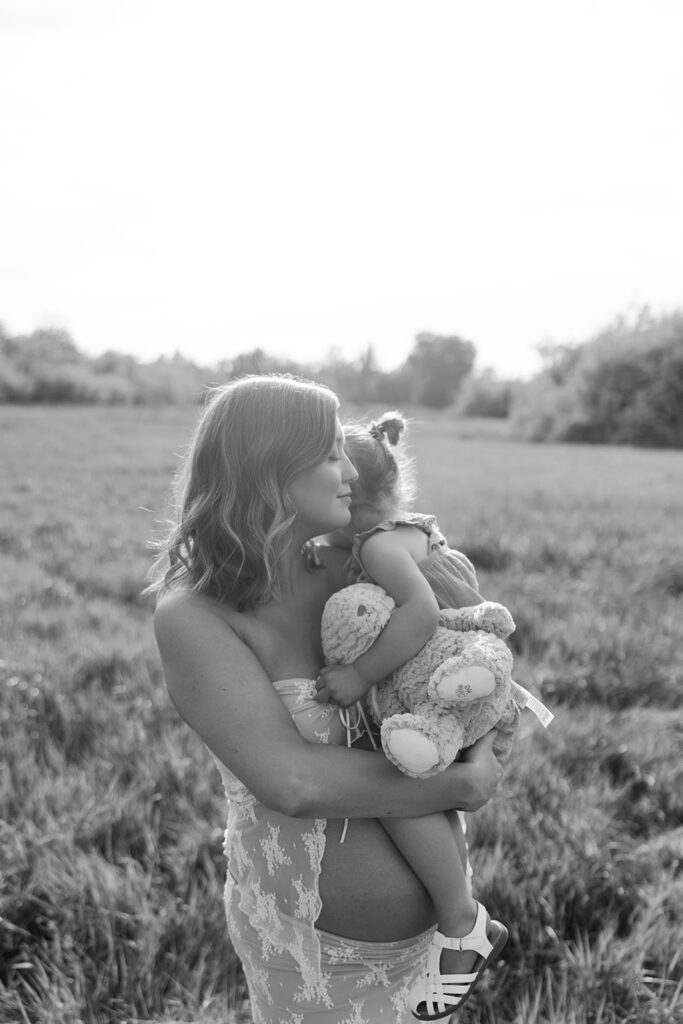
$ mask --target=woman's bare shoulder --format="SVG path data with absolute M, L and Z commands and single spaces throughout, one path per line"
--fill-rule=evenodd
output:
M 160 597 L 153 617 L 154 631 L 160 647 L 177 644 L 192 634 L 219 629 L 224 639 L 229 640 L 231 633 L 235 639 L 241 640 L 241 631 L 237 622 L 239 615 L 232 607 L 204 595 L 185 589 L 179 589 L 167 592 Z
M 187 589 L 179 588 L 167 591 L 160 596 L 154 614 L 154 622 L 174 625 L 185 620 L 186 616 L 221 615 L 220 604 L 206 596 Z
M 240 624 L 240 614 L 224 604 L 202 595 L 185 591 L 166 594 L 159 603 L 154 618 L 154 631 L 163 666 L 167 689 L 184 718 L 192 724 L 203 708 L 212 707 L 224 697 L 224 691 L 238 691 L 242 685 L 269 692 L 272 688 L 261 663 L 243 634 Z

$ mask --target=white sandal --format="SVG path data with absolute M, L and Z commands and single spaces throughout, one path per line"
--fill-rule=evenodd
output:
M 413 1016 L 422 1021 L 432 1021 L 447 1017 L 460 1010 L 469 997 L 486 966 L 498 956 L 508 939 L 508 929 L 500 922 L 491 919 L 487 933 L 487 915 L 484 907 L 477 902 L 477 916 L 471 932 L 459 938 L 446 936 L 436 931 L 428 956 L 426 976 L 413 986 L 409 998 L 409 1005 Z M 440 974 L 440 958 L 443 947 L 457 951 L 472 950 L 478 953 L 481 961 L 473 973 L 446 975 Z

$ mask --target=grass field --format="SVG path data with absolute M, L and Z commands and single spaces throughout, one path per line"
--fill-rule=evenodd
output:
M 8 1024 L 148 1021 L 249 1022 L 241 971 L 228 944 L 222 910 L 224 797 L 206 752 L 169 706 L 152 638 L 150 603 L 139 596 L 149 558 L 146 543 L 163 517 L 169 481 L 194 419 L 191 409 L 0 408 L 0 1020 Z M 531 446 L 494 438 L 462 438 L 455 423 L 440 419 L 414 423 L 412 435 L 420 470 L 421 510 L 437 512 L 443 530 L 478 564 L 483 593 L 508 604 L 515 617 L 516 678 L 541 694 L 558 716 L 547 733 L 529 715 L 498 795 L 471 820 L 477 892 L 492 912 L 512 926 L 503 964 L 483 980 L 469 1015 L 472 1024 L 658 1024 L 683 1020 L 683 716 L 681 696 L 683 677 L 683 453 L 580 446 Z

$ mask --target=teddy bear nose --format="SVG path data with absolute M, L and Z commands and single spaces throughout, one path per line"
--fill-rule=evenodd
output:
M 365 606 L 361 604 L 361 605 L 358 606 L 357 611 L 357 616 L 363 616 L 365 615 L 367 610 Z

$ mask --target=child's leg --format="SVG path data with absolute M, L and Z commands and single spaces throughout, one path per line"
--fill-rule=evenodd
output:
M 452 825 L 445 813 L 435 813 L 417 818 L 402 818 L 380 819 L 380 823 L 429 893 L 435 908 L 439 932 L 450 937 L 462 937 L 470 932 L 476 920 L 477 904 L 472 897 L 466 871 L 468 863 L 468 849 L 459 814 Z M 443 949 L 440 962 L 442 973 L 451 974 L 468 973 L 478 959 L 477 952 Z M 352 745 L 366 749 L 378 749 L 376 744 L 364 735 Z
M 436 911 L 439 932 L 450 937 L 462 937 L 471 931 L 476 919 L 477 905 L 470 893 L 465 870 L 467 859 L 466 846 L 459 820 L 454 833 L 446 814 L 437 813 L 417 818 L 402 818 L 382 819 L 380 823 L 430 894 Z M 479 958 L 475 952 L 444 949 L 441 956 L 441 971 L 447 974 L 467 973 Z
M 469 868 L 469 853 L 465 834 L 466 826 L 464 819 L 464 814 L 461 812 L 456 812 L 457 818 L 452 831 L 462 864 L 467 876 Z M 470 888 L 468 883 L 468 889 Z

